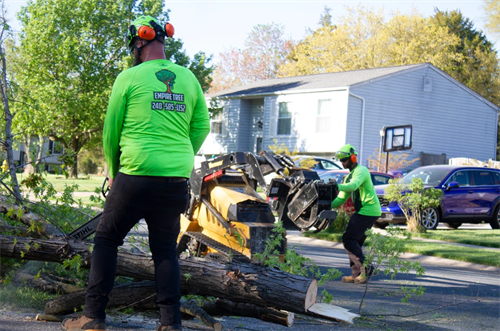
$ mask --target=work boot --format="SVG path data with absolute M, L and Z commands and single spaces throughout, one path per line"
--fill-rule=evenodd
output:
M 351 276 L 345 276 L 341 278 L 341 282 L 348 283 L 354 283 L 355 281 L 355 277 Z
M 80 331 L 84 330 L 89 331 L 105 331 L 105 319 L 95 319 L 89 318 L 85 316 L 80 316 L 80 317 L 64 319 L 62 323 L 62 331 Z
M 365 273 L 360 274 L 358 277 L 357 276 L 354 280 L 355 283 L 358 284 L 362 284 L 366 283 L 368 279 Z
M 165 326 L 159 325 L 156 330 L 157 331 L 182 331 L 182 327 L 179 325 L 169 326 Z

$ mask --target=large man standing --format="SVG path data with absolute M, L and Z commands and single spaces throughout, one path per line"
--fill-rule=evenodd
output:
M 344 178 L 344 184 L 338 184 L 339 194 L 335 200 L 331 203 L 331 208 L 338 208 L 348 200 L 350 195 L 354 204 L 355 212 L 351 217 L 342 238 L 343 243 L 349 257 L 352 275 L 342 277 L 341 281 L 351 283 L 365 283 L 371 270 L 366 271 L 363 265 L 364 261 L 364 256 L 362 250 L 362 246 L 366 238 L 365 232 L 372 227 L 375 222 L 381 215 L 381 207 L 373 185 L 369 171 L 367 168 L 357 163 L 357 153 L 352 145 L 348 144 L 339 149 L 336 156 L 341 162 L 344 168 L 350 170 L 349 174 Z
M 131 228 L 143 217 L 148 225 L 150 247 L 154 261 L 157 304 L 160 308 L 160 324 L 156 330 L 181 330 L 180 299 L 180 272 L 176 252 L 176 242 L 180 228 L 180 214 L 185 211 L 188 201 L 188 188 L 187 181 L 193 168 L 194 158 L 209 132 L 209 116 L 202 90 L 195 76 L 186 68 L 174 64 L 165 59 L 165 38 L 173 36 L 173 27 L 168 23 L 163 26 L 155 19 L 149 16 L 141 16 L 132 22 L 128 34 L 128 46 L 134 58 L 134 67 L 122 72 L 114 83 L 105 119 L 103 143 L 106 161 L 109 167 L 111 189 L 106 201 L 104 211 L 97 229 L 83 316 L 76 319 L 70 319 L 63 322 L 63 330 L 105 330 L 105 310 L 114 282 L 117 265 L 117 248 L 123 244 L 123 240 Z

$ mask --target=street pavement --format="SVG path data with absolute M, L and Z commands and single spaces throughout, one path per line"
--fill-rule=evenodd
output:
M 319 289 L 318 293 L 325 289 L 334 296 L 333 304 L 357 313 L 361 300 L 365 296 L 361 312 L 364 317 L 356 319 L 354 325 L 319 320 L 311 321 L 308 317 L 296 315 L 295 323 L 290 328 L 261 321 L 257 319 L 225 316 L 219 319 L 225 330 L 278 330 L 302 331 L 311 330 L 323 331 L 332 330 L 495 330 L 500 330 L 500 268 L 413 254 L 404 254 L 403 258 L 412 261 L 419 261 L 426 270 L 424 277 L 418 279 L 414 274 L 400 275 L 393 281 L 384 276 L 377 276 L 372 279 L 365 294 L 366 285 L 342 283 L 338 280 L 328 282 Z M 342 244 L 302 237 L 299 231 L 289 231 L 287 236 L 289 248 L 294 246 L 297 252 L 309 258 L 324 271 L 328 268 L 337 268 L 347 276 L 350 272 L 347 256 Z M 6 330 L 60 330 L 60 323 L 34 321 L 37 312 L 15 312 L 0 310 L 0 331 Z M 108 330 L 132 330 L 136 331 L 155 330 L 157 318 L 155 313 L 148 314 L 112 315 L 108 316 Z M 405 284 L 424 286 L 426 290 L 423 296 L 410 300 L 408 304 L 401 303 L 401 295 L 396 292 Z M 183 321 L 184 330 L 210 330 L 195 319 Z M 144 231 L 142 223 L 136 232 L 140 233 Z M 476 228 L 490 228 L 478 224 Z

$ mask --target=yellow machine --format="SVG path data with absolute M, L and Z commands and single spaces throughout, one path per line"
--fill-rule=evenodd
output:
M 218 261 L 226 261 L 230 259 L 251 262 L 255 262 L 255 254 L 264 252 L 267 239 L 272 235 L 276 220 L 269 204 L 255 191 L 258 184 L 267 196 L 281 199 L 281 208 L 276 209 L 278 220 L 284 220 L 297 225 L 296 229 L 307 229 L 318 224 L 325 225 L 327 213 L 317 217 L 318 210 L 328 209 L 332 199 L 332 194 L 328 197 L 327 208 L 320 205 L 319 192 L 324 190 L 315 189 L 319 184 L 323 189 L 324 185 L 315 172 L 309 171 L 315 176 L 313 181 L 302 174 L 308 170 L 299 170 L 297 178 L 284 175 L 284 168 L 296 169 L 292 161 L 281 156 L 272 156 L 264 151 L 261 157 L 248 153 L 237 152 L 225 155 L 201 163 L 201 168 L 193 170 L 190 180 L 191 190 L 191 199 L 187 212 L 181 216 L 181 230 L 178 240 L 177 252 L 180 258 L 191 256 L 203 256 Z M 274 181 L 268 186 L 265 182 L 263 176 L 274 171 L 282 176 Z M 278 251 L 284 253 L 287 239 L 283 238 Z M 334 185 L 327 185 L 333 193 Z M 336 215 L 327 214 L 334 219 Z M 285 205 L 293 208 L 289 209 Z

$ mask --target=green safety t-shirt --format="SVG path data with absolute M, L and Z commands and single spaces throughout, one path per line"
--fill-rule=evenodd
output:
M 115 178 L 118 171 L 130 175 L 184 177 L 189 178 L 194 164 L 194 156 L 199 150 L 210 130 L 210 120 L 203 92 L 194 74 L 188 69 L 165 60 L 159 59 L 144 62 L 119 74 L 114 83 L 104 123 L 103 142 L 105 157 L 111 178 Z
M 369 170 L 365 167 L 358 164 L 344 179 L 344 184 L 338 184 L 339 193 L 336 199 L 332 202 L 331 207 L 334 208 L 338 208 L 348 200 L 349 196 L 351 196 L 355 210 L 358 214 L 368 216 L 381 216 L 381 207 L 372 182 Z

